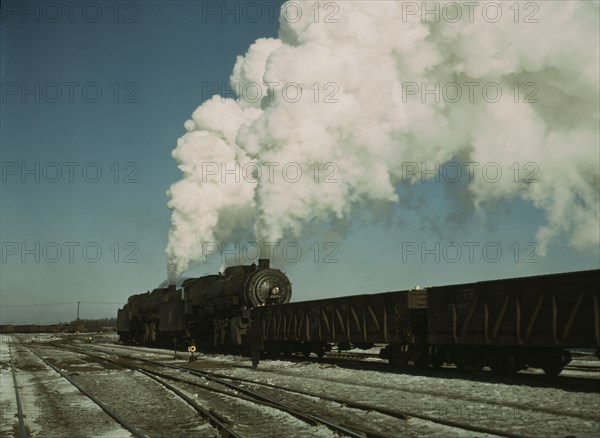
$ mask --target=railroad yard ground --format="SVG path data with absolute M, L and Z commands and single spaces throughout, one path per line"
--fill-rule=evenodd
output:
M 511 377 L 499 378 L 486 371 L 465 376 L 450 368 L 421 370 L 411 367 L 396 369 L 372 355 L 344 359 L 333 354 L 321 361 L 315 358 L 263 359 L 257 369 L 251 369 L 249 357 L 199 354 L 196 361 L 188 362 L 189 353 L 172 351 L 120 345 L 115 334 L 4 334 L 0 344 L 0 400 L 1 414 L 0 437 L 21 436 L 20 427 L 33 437 L 127 437 L 131 436 L 208 437 L 226 434 L 243 437 L 432 436 L 557 436 L 600 437 L 600 361 L 593 354 L 578 354 L 558 378 L 547 378 L 542 371 L 530 370 Z M 13 377 L 17 383 L 23 415 L 20 426 Z M 81 392 L 74 383 L 94 397 L 100 405 Z M 198 374 L 191 374 L 180 367 L 188 368 Z M 85 342 L 88 335 L 93 338 L 91 343 Z

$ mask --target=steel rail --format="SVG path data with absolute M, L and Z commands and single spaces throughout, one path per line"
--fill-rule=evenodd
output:
M 90 399 L 112 418 L 136 437 L 143 438 L 147 438 L 147 436 L 128 422 L 114 411 L 68 376 L 68 375 L 49 362 L 29 347 L 26 347 L 37 357 L 48 366 L 64 378 L 86 396 Z
M 386 435 L 369 432 L 358 432 L 346 426 L 337 424 L 319 416 L 303 412 L 251 390 L 230 382 L 226 382 L 223 378 L 214 376 L 210 373 L 205 373 L 198 371 L 191 370 L 187 368 L 127 355 L 119 354 L 119 356 L 128 359 L 147 363 L 184 372 L 204 378 L 207 380 L 217 383 L 241 393 L 266 405 L 277 409 L 287 413 L 303 421 L 314 425 L 321 424 L 337 432 L 343 433 L 347 436 L 354 438 L 365 438 L 365 436 L 376 438 L 386 438 Z M 104 360 L 115 362 L 139 371 L 160 375 L 160 377 L 180 381 L 209 390 L 215 390 L 211 388 L 171 376 L 145 369 L 124 364 L 113 359 L 101 357 L 80 349 L 72 347 L 63 347 L 69 350 Z M 231 396 L 236 396 L 233 394 L 220 391 L 218 392 Z
M 412 417 L 459 429 L 511 438 L 522 438 L 526 436 L 492 428 L 477 426 L 444 419 L 424 414 L 421 414 L 409 411 L 390 409 L 362 403 L 348 401 L 305 391 L 291 389 L 271 384 L 266 384 L 255 382 L 249 380 L 220 375 L 218 378 L 224 378 L 234 380 L 242 380 L 246 383 L 271 387 L 277 389 L 332 401 L 362 410 L 372 410 L 386 415 L 404 419 Z M 205 372 L 199 372 L 189 369 L 181 368 L 190 374 L 202 376 L 206 378 Z
M 242 438 L 241 436 L 231 429 L 225 424 L 226 420 L 222 418 L 217 414 L 205 409 L 181 391 L 172 385 L 164 381 L 153 373 L 147 370 L 139 369 L 138 367 L 137 371 L 160 384 L 174 393 L 187 402 L 201 416 L 209 421 L 209 423 L 229 438 Z M 161 375 L 161 377 L 165 377 L 169 378 L 170 376 Z
M 365 410 L 366 409 L 376 410 L 383 414 L 400 418 L 406 417 L 407 418 L 412 417 L 439 424 L 455 428 L 474 432 L 491 434 L 508 438 L 523 438 L 525 435 L 510 432 L 486 427 L 467 424 L 435 417 L 425 414 L 421 414 L 409 411 L 387 409 L 364 404 L 360 406 L 357 402 L 354 407 Z M 224 381 L 224 379 L 235 381 L 244 381 L 244 383 L 251 383 L 258 384 L 255 382 L 248 382 L 244 379 L 220 375 L 204 371 L 193 370 L 188 368 L 137 357 L 121 354 L 119 356 L 134 360 L 152 364 L 185 372 L 216 382 L 228 387 L 269 403 L 273 403 L 277 407 L 295 416 L 295 410 L 267 397 L 232 383 Z M 334 430 L 347 434 L 353 437 L 364 437 L 364 434 L 359 434 L 347 428 L 333 424 L 328 424 L 327 420 L 308 414 L 299 413 L 302 415 L 327 426 Z M 327 399 L 327 397 L 322 395 L 275 386 L 276 389 L 284 390 L 290 392 L 295 392 L 306 395 L 323 399 Z M 342 400 L 330 400 L 342 403 Z M 369 436 L 376 436 L 376 434 L 369 434 Z
M 27 435 L 24 418 L 21 401 L 20 394 L 16 377 L 16 372 L 13 364 L 12 359 L 10 352 L 10 345 L 9 348 L 9 358 L 12 375 L 14 386 L 15 393 L 17 406 L 17 411 L 19 424 L 19 428 L 20 438 L 27 438 Z
M 99 356 L 78 348 L 74 347 L 59 346 L 55 344 L 53 347 L 67 350 L 68 351 L 80 353 L 104 361 L 114 363 L 123 367 L 140 372 L 171 391 L 181 398 L 193 408 L 201 417 L 206 419 L 212 425 L 227 437 L 232 438 L 243 438 L 225 424 L 226 420 L 209 410 L 205 409 L 181 391 L 160 378 L 165 378 L 173 380 L 186 382 L 182 379 L 138 367 L 132 366 L 121 361 L 106 357 Z

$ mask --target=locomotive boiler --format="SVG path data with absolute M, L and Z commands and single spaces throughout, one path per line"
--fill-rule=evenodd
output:
M 249 309 L 270 304 L 283 304 L 289 302 L 291 297 L 291 283 L 285 274 L 279 270 L 269 268 L 269 259 L 260 259 L 258 265 L 253 264 L 248 266 L 241 265 L 226 268 L 222 274 L 190 279 L 183 282 L 184 296 L 187 303 L 194 307 L 197 313 L 203 315 L 225 314 L 245 309 Z
M 227 267 L 223 274 L 185 280 L 183 284 L 185 311 L 190 321 L 188 329 L 190 337 L 203 347 L 239 346 L 244 343 L 251 320 L 251 310 L 258 307 L 289 303 L 291 296 L 291 284 L 287 276 L 279 270 L 270 268 L 268 259 L 260 259 L 258 265 Z

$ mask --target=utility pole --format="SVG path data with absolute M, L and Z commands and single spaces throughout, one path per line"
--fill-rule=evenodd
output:
M 78 322 L 79 321 L 80 309 L 80 301 L 78 301 L 77 304 L 78 304 L 77 309 L 77 317 L 76 321 Z

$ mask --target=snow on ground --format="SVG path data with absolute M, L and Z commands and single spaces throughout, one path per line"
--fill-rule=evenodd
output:
M 261 373 L 254 373 L 242 368 L 223 369 L 222 373 L 319 393 L 324 393 L 356 401 L 428 415 L 448 420 L 472 423 L 504 430 L 509 426 L 512 431 L 542 436 L 575 434 L 579 436 L 596 436 L 600 431 L 600 396 L 596 393 L 581 393 L 552 388 L 537 388 L 525 386 L 438 377 L 427 377 L 366 371 L 358 371 L 310 363 L 295 363 L 282 361 L 274 364 L 265 360 L 261 365 Z M 565 415 L 540 412 L 540 409 L 554 410 Z
M 223 374 L 337 397 L 457 422 L 463 422 L 531 436 L 600 436 L 600 393 L 566 385 L 550 386 L 526 386 L 518 380 L 468 379 L 453 375 L 428 376 L 342 368 L 331 364 L 280 360 L 262 360 L 258 370 L 251 370 L 249 358 L 230 355 L 212 355 L 198 354 L 199 359 L 192 366 Z M 175 361 L 173 350 L 114 345 L 110 336 L 98 339 L 87 347 L 91 350 L 97 349 L 175 363 L 186 364 L 190 353 L 177 352 Z M 94 370 L 97 365 L 70 363 L 71 370 L 81 369 L 83 379 L 97 391 L 104 386 L 120 387 L 130 392 L 131 379 L 122 372 Z M 398 432 L 403 436 L 484 436 L 479 434 L 436 424 L 413 417 L 406 422 L 406 428 Z M 166 395 L 159 396 L 139 386 L 136 393 L 147 405 Z M 587 357 L 576 357 L 572 365 L 599 366 L 598 359 Z M 383 421 L 372 413 L 358 413 L 362 421 Z M 9 409 L 13 409 L 4 390 L 0 402 Z M 3 366 L 1 377 L 4 384 L 10 376 L 10 371 Z M 563 373 L 590 377 L 591 373 L 570 370 Z M 7 347 L 0 348 L 0 360 L 6 355 Z M 73 353 L 52 352 L 57 357 Z M 31 385 L 26 376 L 22 376 L 25 386 Z M 319 434 L 325 436 L 331 432 L 324 428 Z M 590 382 L 598 387 L 600 380 Z M 88 346 L 80 338 L 81 346 Z
M 560 387 L 532 386 L 506 381 L 481 381 L 453 376 L 425 376 L 398 374 L 364 370 L 358 371 L 320 363 L 293 362 L 284 360 L 262 360 L 258 371 L 249 370 L 247 358 L 228 355 L 201 355 L 200 360 L 219 373 L 261 381 L 335 396 L 431 416 L 451 421 L 466 422 L 536 436 L 558 435 L 597 436 L 600 432 L 600 395 L 596 392 L 569 390 Z M 173 351 L 156 349 L 105 345 L 119 350 L 126 350 L 161 360 L 173 358 Z M 563 374 L 590 377 L 590 372 L 565 370 Z M 590 358 L 574 359 L 573 364 L 590 364 Z M 424 421 L 411 418 L 413 424 L 424 427 Z M 178 359 L 185 360 L 190 354 L 177 352 Z M 449 432 L 441 427 L 436 435 L 441 436 Z M 592 359 L 593 365 L 599 365 L 597 359 Z
M 11 349 L 19 386 L 22 406 L 30 436 L 35 437 L 58 436 L 68 436 L 75 430 L 79 432 L 80 436 L 95 436 L 103 434 L 112 437 L 130 437 L 129 433 L 118 425 L 94 403 L 82 394 L 65 379 L 52 370 L 30 352 L 19 346 L 14 345 Z M 16 413 L 16 404 L 12 412 Z
M 5 342 L 9 337 L 2 336 L 0 344 L 0 431 L 0 436 L 8 436 L 12 434 L 13 428 L 19 422 L 16 416 L 17 410 L 17 406 L 12 375 L 10 365 L 10 358 L 9 345 Z
M 83 373 L 76 377 L 80 384 L 105 403 L 120 416 L 130 421 L 141 430 L 156 436 L 183 437 L 193 436 L 193 432 L 203 431 L 202 436 L 217 436 L 215 431 L 206 421 L 199 425 L 198 414 L 188 405 L 179 399 L 179 397 L 142 374 L 129 370 L 117 369 Z

